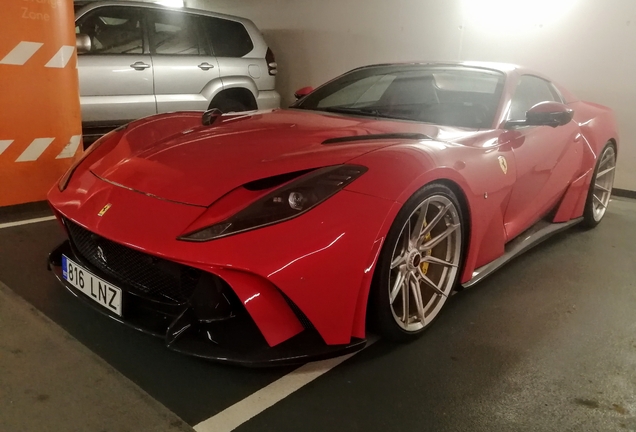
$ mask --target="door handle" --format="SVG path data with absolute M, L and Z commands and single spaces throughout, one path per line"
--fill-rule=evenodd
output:
M 138 61 L 130 65 L 130 67 L 136 70 L 141 71 L 143 70 L 151 67 L 150 65 L 145 63 L 141 61 Z
M 207 62 L 204 62 L 200 64 L 199 63 L 198 67 L 203 70 L 206 71 L 210 69 L 214 68 L 214 65 L 212 65 Z

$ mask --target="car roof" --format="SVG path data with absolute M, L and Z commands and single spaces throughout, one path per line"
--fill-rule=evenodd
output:
M 81 0 L 73 2 L 75 6 L 80 6 L 82 9 L 76 9 L 78 12 L 83 11 L 85 7 L 91 9 L 103 6 L 112 6 L 137 7 L 184 12 L 199 15 L 209 16 L 221 18 L 225 18 L 240 22 L 246 25 L 253 25 L 250 20 L 242 17 L 213 12 L 206 10 L 186 8 L 184 7 L 174 8 L 155 3 L 142 2 L 138 1 L 106 0 Z
M 541 74 L 521 66 L 509 63 L 495 62 L 471 61 L 415 61 L 413 62 L 382 63 L 367 65 L 354 69 L 355 70 L 378 67 L 391 66 L 415 66 L 419 65 L 424 66 L 437 66 L 468 67 L 492 70 L 507 75 L 517 72 L 520 74 L 530 74 L 546 78 Z

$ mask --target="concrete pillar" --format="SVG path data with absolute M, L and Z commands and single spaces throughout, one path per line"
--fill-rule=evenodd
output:
M 31 202 L 45 199 L 46 192 L 51 188 L 71 164 L 74 157 L 81 150 L 81 126 L 77 64 L 75 49 L 73 0 L 3 0 L 0 12 L 0 166 L 0 206 Z

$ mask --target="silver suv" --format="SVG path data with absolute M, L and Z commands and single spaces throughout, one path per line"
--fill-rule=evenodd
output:
M 259 31 L 250 20 L 204 11 L 185 9 L 172 9 L 148 3 L 97 1 L 76 1 L 75 14 L 82 118 L 85 139 L 90 139 L 131 120 L 154 114 L 183 110 L 203 110 L 217 108 L 224 112 L 276 108 L 280 106 L 280 95 L 274 90 L 277 67 L 272 51 L 268 48 Z

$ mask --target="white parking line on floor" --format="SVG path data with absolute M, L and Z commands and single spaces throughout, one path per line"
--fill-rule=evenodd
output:
M 53 220 L 55 219 L 55 216 L 48 216 L 46 217 L 37 218 L 31 219 L 18 221 L 0 224 L 0 229 L 8 228 L 23 225 L 31 224 L 36 223 Z
M 319 377 L 356 354 L 358 352 L 331 359 L 309 363 L 302 366 L 214 416 L 194 426 L 195 432 L 230 432 L 249 420 Z M 369 338 L 365 348 L 376 342 L 378 338 Z

